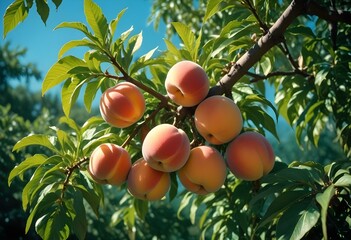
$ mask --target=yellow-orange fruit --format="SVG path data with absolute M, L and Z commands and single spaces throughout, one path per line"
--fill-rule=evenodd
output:
M 130 126 L 139 120 L 143 116 L 145 109 L 145 100 L 143 95 L 141 91 L 134 84 L 127 82 L 122 82 L 113 87 L 106 90 L 102 95 L 100 101 L 100 111 L 103 118 L 106 122 L 113 126 L 120 128 L 124 128 Z
M 159 171 L 154 169 L 150 167 L 146 161 L 142 158 L 134 162 L 129 173 L 127 181 L 127 187 L 131 195 L 137 198 L 151 201 L 158 200 L 162 199 L 166 194 L 169 190 L 171 181 L 169 173 Z
M 226 153 L 226 158 L 227 164 L 230 170 L 236 177 L 244 180 L 253 181 L 257 180 L 267 174 L 273 169 L 275 161 L 275 155 L 272 146 L 264 136 L 258 133 L 254 132 L 246 132 L 241 134 L 236 138 L 227 146 Z
M 172 66 L 168 73 L 165 81 L 165 85 L 168 96 L 177 104 L 182 106 L 189 107 L 194 106 L 198 104 L 207 96 L 209 89 L 209 81 L 208 77 L 206 73 L 201 66 L 194 62 L 185 60 L 187 61 L 181 61 Z
M 148 162 L 149 166 L 157 170 L 167 172 L 172 172 L 177 170 L 181 168 L 186 162 L 189 156 L 190 150 L 190 142 L 188 137 L 184 131 L 170 124 L 160 124 L 150 130 L 146 136 L 142 145 L 142 154 L 145 160 Z
M 212 144 L 218 145 L 226 143 L 230 141 L 236 137 L 240 132 L 242 128 L 242 118 L 241 113 L 234 101 L 226 97 L 222 96 L 214 96 L 207 98 L 198 105 L 195 111 L 194 117 L 195 119 L 195 125 L 200 135 L 204 137 L 206 141 Z
M 131 161 L 130 156 L 127 151 L 123 148 L 117 145 L 109 143 L 105 143 L 97 147 L 92 153 L 90 157 L 89 167 L 88 171 L 91 175 L 93 179 L 100 183 L 107 183 L 113 185 L 120 185 L 124 183 L 127 179 L 128 173 L 131 167 Z
M 224 160 L 222 156 L 215 148 L 208 146 L 200 146 L 192 149 L 188 160 L 184 167 L 181 168 L 178 172 L 178 176 L 181 182 L 186 189 L 190 191 L 198 194 L 203 195 L 210 193 L 215 192 L 222 186 L 225 181 L 226 177 L 226 165 Z

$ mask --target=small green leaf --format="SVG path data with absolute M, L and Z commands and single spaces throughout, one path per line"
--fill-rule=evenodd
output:
M 345 174 L 337 180 L 334 184 L 335 186 L 340 187 L 350 187 L 351 185 L 351 175 L 347 174 Z
M 91 81 L 87 84 L 84 95 L 84 104 L 87 111 L 90 112 L 93 101 L 95 98 L 96 94 L 99 89 L 101 84 L 105 79 L 104 77 L 100 78 L 99 78 L 95 81 Z
M 316 199 L 319 204 L 320 204 L 321 208 L 321 216 L 323 235 L 324 239 L 328 239 L 327 228 L 327 214 L 329 205 L 332 198 L 335 194 L 335 189 L 334 185 L 330 185 L 322 192 L 324 193 L 319 193 L 316 195 Z
M 136 212 L 139 218 L 143 220 L 144 220 L 148 211 L 149 203 L 148 201 L 143 200 L 135 198 L 134 199 L 133 204 Z
M 127 8 L 123 9 L 118 13 L 118 14 L 116 18 L 111 21 L 109 25 L 109 29 L 111 36 L 114 36 L 115 32 L 116 29 L 120 20 L 124 14 L 127 9 Z
M 52 1 L 55 5 L 55 6 L 57 10 L 59 6 L 60 6 L 62 2 L 62 0 L 52 0 Z
M 23 138 L 17 142 L 13 148 L 13 151 L 17 151 L 25 147 L 33 145 L 39 145 L 47 148 L 55 152 L 57 152 L 57 150 L 54 146 L 52 142 L 49 138 L 48 136 L 39 134 L 37 135 L 30 135 L 26 137 Z
M 220 6 L 220 5 L 222 1 L 218 0 L 209 0 L 207 4 L 206 9 L 205 15 L 203 21 L 204 22 L 205 22 L 214 15 L 219 12 Z
M 100 43 L 104 44 L 107 35 L 108 27 L 107 21 L 100 7 L 91 0 L 85 0 L 84 3 L 84 11 L 86 18 L 86 19 L 93 31 L 95 35 L 100 41 Z
M 184 45 L 185 49 L 189 52 L 192 57 L 193 58 L 188 60 L 196 61 L 197 55 L 197 53 L 195 47 L 195 35 L 192 31 L 190 27 L 182 23 L 178 22 L 173 22 L 172 25 L 175 29 L 177 33 L 181 39 Z
M 86 63 L 84 61 L 73 56 L 66 56 L 61 59 L 54 64 L 49 70 L 44 79 L 42 85 L 42 93 L 43 95 L 50 89 L 54 87 L 70 77 L 69 71 L 78 67 L 86 67 Z
M 35 0 L 36 2 L 37 11 L 41 18 L 45 25 L 46 23 L 46 22 L 48 18 L 50 9 L 49 8 L 48 3 L 47 5 L 47 0 Z
M 181 214 L 182 210 L 186 208 L 188 205 L 190 201 L 193 196 L 194 195 L 190 192 L 187 192 L 183 197 L 179 205 L 179 207 L 177 213 L 177 217 L 180 219 L 182 219 Z
M 42 154 L 36 154 L 33 156 L 29 157 L 22 162 L 13 169 L 12 170 L 9 175 L 8 180 L 9 187 L 14 178 L 15 177 L 19 175 L 22 176 L 25 171 L 29 169 L 37 166 L 40 165 L 45 162 L 46 158 L 46 156 Z
M 72 77 L 70 80 L 66 81 L 62 88 L 61 92 L 62 100 L 62 106 L 64 114 L 68 117 L 70 115 L 70 111 L 72 107 L 75 103 L 78 97 L 80 90 L 85 82 L 89 80 L 83 77 L 83 79 L 75 78 Z

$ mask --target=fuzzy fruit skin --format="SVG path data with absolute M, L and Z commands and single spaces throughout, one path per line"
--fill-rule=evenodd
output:
M 198 105 L 195 111 L 194 117 L 195 119 L 195 125 L 197 130 L 200 134 L 208 142 L 212 144 L 217 145 L 223 144 L 229 142 L 237 136 L 241 131 L 243 122 L 241 113 L 234 101 L 226 97 L 222 96 L 213 96 L 208 98 L 207 98 Z
M 172 172 L 176 171 L 182 167 L 186 162 L 189 156 L 190 152 L 190 142 L 188 137 L 184 131 L 170 124 L 160 124 L 151 129 L 147 134 L 142 145 L 142 154 L 145 160 L 148 162 L 149 166 L 157 170 L 167 172 Z
M 170 187 L 171 181 L 169 173 L 159 171 L 154 169 L 150 167 L 146 161 L 142 158 L 134 162 L 129 173 L 127 181 L 127 187 L 131 195 L 137 198 L 145 200 L 153 201 L 162 199 L 168 191 Z
M 100 101 L 100 112 L 104 120 L 111 125 L 115 127 L 121 128 L 125 128 L 130 126 L 139 120 L 140 120 L 144 113 L 146 106 L 144 97 L 142 93 L 137 86 L 131 83 L 127 82 L 122 82 L 113 87 L 106 90 L 102 95 Z
M 178 171 L 178 175 L 179 179 L 185 188 L 190 191 L 198 194 L 203 195 L 215 192 L 221 188 L 225 181 L 227 173 L 227 168 L 224 160 L 222 156 L 215 148 L 208 146 L 199 146 L 192 149 L 188 160 L 184 167 L 183 167 Z
M 254 132 L 246 132 L 241 134 L 228 145 L 226 151 L 226 159 L 228 167 L 233 174 L 238 178 L 249 181 L 253 181 L 257 180 L 266 175 L 273 169 L 275 161 L 275 155 L 272 146 L 264 136 L 258 133 Z
M 92 153 L 90 157 L 89 167 L 88 171 L 91 175 L 93 179 L 100 183 L 105 183 L 118 186 L 122 184 L 126 181 L 129 171 L 131 167 L 131 161 L 129 153 L 123 148 L 117 145 L 109 143 L 104 143 L 97 147 Z
M 177 104 L 185 107 L 189 107 L 194 106 L 200 103 L 208 94 L 210 85 L 208 77 L 206 73 L 201 66 L 194 62 L 185 60 L 186 61 L 181 61 L 172 66 L 168 73 L 165 81 L 165 85 L 168 96 Z

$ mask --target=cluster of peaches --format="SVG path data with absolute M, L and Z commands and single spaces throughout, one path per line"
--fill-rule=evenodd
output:
M 114 185 L 120 185 L 126 182 L 128 190 L 134 197 L 147 200 L 157 200 L 163 198 L 169 190 L 171 183 L 170 172 L 176 172 L 181 183 L 187 190 L 202 195 L 215 192 L 223 185 L 227 175 L 227 168 L 238 178 L 250 181 L 257 180 L 271 171 L 274 165 L 275 157 L 271 146 L 264 136 L 255 132 L 242 132 L 242 117 L 239 109 L 232 99 L 222 96 L 215 96 L 207 97 L 210 85 L 208 77 L 202 67 L 192 61 L 180 61 L 169 70 L 165 82 L 165 88 L 170 99 L 175 103 L 184 107 L 191 107 L 196 106 L 194 117 L 195 126 L 199 134 L 209 143 L 191 148 L 189 138 L 183 130 L 172 125 L 164 123 L 156 126 L 149 131 L 142 142 L 142 158 L 132 163 L 130 156 L 124 148 L 111 143 L 105 143 L 96 148 L 91 155 L 88 170 L 94 180 L 100 183 L 106 183 Z M 142 92 L 134 85 L 128 82 L 122 82 L 104 92 L 100 101 L 100 111 L 104 120 L 113 126 L 121 128 L 128 127 L 140 120 L 145 110 L 145 102 Z M 214 146 L 227 144 L 226 152 L 224 157 Z

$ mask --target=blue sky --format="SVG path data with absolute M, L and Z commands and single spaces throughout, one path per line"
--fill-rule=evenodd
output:
M 49 0 L 50 12 L 46 25 L 41 20 L 39 15 L 37 14 L 35 6 L 33 6 L 28 16 L 24 22 L 20 24 L 3 39 L 3 16 L 7 7 L 14 0 L 1 0 L 0 6 L 1 22 L 0 30 L 2 42 L 9 41 L 12 47 L 23 47 L 27 48 L 27 53 L 23 63 L 31 62 L 35 63 L 44 76 L 50 67 L 58 60 L 57 55 L 62 45 L 71 40 L 82 39 L 83 35 L 80 32 L 69 29 L 63 29 L 53 30 L 55 26 L 65 21 L 77 21 L 86 23 L 83 8 L 83 0 L 63 0 L 61 6 L 56 10 L 51 0 Z M 94 0 L 101 8 L 108 21 L 113 20 L 122 9 L 128 8 L 120 22 L 117 31 L 118 35 L 133 26 L 134 30 L 132 34 L 138 34 L 141 30 L 143 33 L 143 44 L 140 50 L 140 55 L 156 47 L 162 50 L 165 50 L 164 37 L 164 27 L 156 32 L 152 25 L 147 24 L 147 19 L 149 15 L 151 7 L 151 0 Z M 74 56 L 79 51 L 68 52 Z M 40 88 L 40 84 L 34 84 L 35 88 Z

